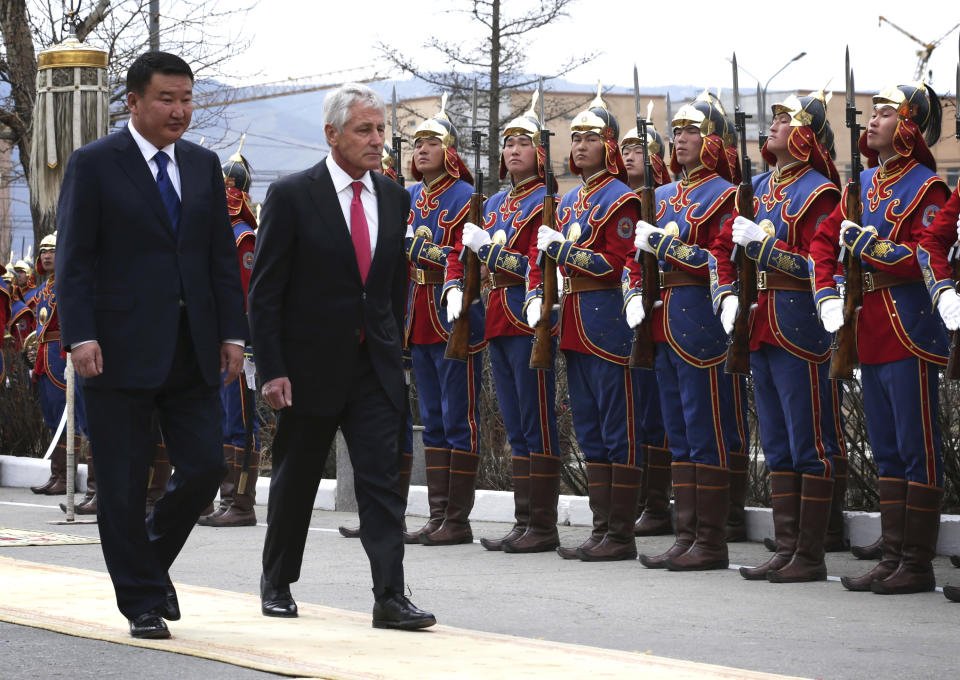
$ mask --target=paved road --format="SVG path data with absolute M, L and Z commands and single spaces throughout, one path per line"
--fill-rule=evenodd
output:
M 478 544 L 446 547 L 408 546 L 405 563 L 411 598 L 419 606 L 432 610 L 442 623 L 465 628 L 634 651 L 721 665 L 816 678 L 874 680 L 882 677 L 937 678 L 956 671 L 960 605 L 948 602 L 940 592 L 907 596 L 887 596 L 846 592 L 838 582 L 786 585 L 744 581 L 734 570 L 679 574 L 645 569 L 637 562 L 590 564 L 560 560 L 555 554 L 517 555 L 485 552 Z M 0 641 L 7 652 L 0 677 L 96 679 L 137 676 L 144 679 L 176 677 L 233 680 L 271 675 L 183 656 L 86 640 L 0 623 Z M 296 599 L 368 613 L 372 604 L 368 566 L 359 541 L 343 539 L 336 532 L 337 524 L 355 522 L 354 514 L 315 511 L 301 581 L 292 587 Z M 250 593 L 256 591 L 264 526 L 236 529 L 197 528 L 170 574 L 174 581 Z M 22 489 L 0 488 L 0 526 L 96 535 L 96 526 L 51 527 L 46 520 L 63 517 L 53 500 Z M 99 545 L 3 548 L 1 556 L 105 571 Z M 845 554 L 827 556 L 831 577 L 860 574 L 868 567 Z M 758 543 L 732 545 L 730 559 L 738 564 L 758 564 L 768 555 Z M 938 557 L 938 583 L 960 584 L 960 572 Z M 658 552 L 670 545 L 668 536 L 642 540 L 641 551 Z M 497 524 L 475 524 L 475 536 L 499 536 L 507 527 Z M 560 530 L 565 544 L 583 540 L 588 529 L 564 527 Z

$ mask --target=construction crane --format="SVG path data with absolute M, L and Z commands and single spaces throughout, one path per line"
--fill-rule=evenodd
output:
M 956 24 L 934 42 L 928 43 L 921 40 L 904 29 L 883 16 L 879 16 L 878 27 L 885 22 L 895 29 L 922 46 L 922 49 L 917 51 L 918 61 L 913 80 L 920 81 L 927 75 L 928 79 L 932 79 L 932 72 L 927 73 L 927 65 L 934 49 L 948 36 L 960 26 L 960 22 Z

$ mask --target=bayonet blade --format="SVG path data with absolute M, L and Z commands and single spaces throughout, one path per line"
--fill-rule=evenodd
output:
M 671 100 L 669 90 L 666 95 L 665 103 L 666 111 L 666 129 L 665 131 L 669 136 L 672 140 L 673 133 L 672 128 L 672 120 L 673 120 Z
M 473 82 L 472 103 L 472 127 L 476 130 L 478 123 L 478 96 L 477 79 L 475 78 Z
M 640 97 L 639 88 L 638 71 L 636 63 L 633 68 L 634 93 L 635 105 L 635 112 L 637 117 L 639 118 L 641 109 Z
M 737 58 L 734 51 L 732 58 L 733 82 L 733 92 L 734 108 L 735 112 L 739 112 L 740 110 L 739 87 Z
M 849 46 L 847 46 L 845 53 L 845 76 L 846 98 L 846 105 L 849 109 L 855 107 L 855 95 L 853 91 L 852 73 L 851 70 L 850 61 Z
M 538 78 L 538 116 L 539 114 L 541 129 L 546 127 L 544 98 L 543 85 L 543 78 L 542 76 Z

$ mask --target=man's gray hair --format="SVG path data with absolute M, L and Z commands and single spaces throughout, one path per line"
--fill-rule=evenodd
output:
M 385 104 L 382 98 L 373 90 L 365 85 L 357 83 L 346 83 L 326 95 L 323 104 L 323 113 L 324 123 L 333 125 L 338 132 L 342 132 L 349 118 L 350 110 L 355 104 L 360 104 L 370 108 L 375 108 L 385 112 Z

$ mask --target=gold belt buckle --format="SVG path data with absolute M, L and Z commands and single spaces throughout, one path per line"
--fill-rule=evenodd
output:
M 425 285 L 425 270 L 418 268 L 416 271 L 415 282 L 419 285 Z
M 491 288 L 497 288 L 496 278 L 496 274 L 493 272 L 489 272 L 489 281 Z
M 757 271 L 757 290 L 767 290 L 767 271 Z
M 874 292 L 874 284 L 873 277 L 871 272 L 865 272 L 863 275 L 863 286 L 864 292 L 871 293 L 869 292 Z
M 571 294 L 571 277 L 563 277 L 563 294 Z

